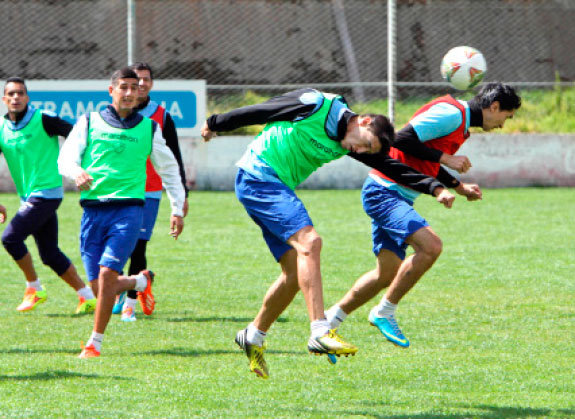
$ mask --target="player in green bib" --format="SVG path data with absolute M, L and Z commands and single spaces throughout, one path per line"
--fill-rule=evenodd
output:
M 250 370 L 265 379 L 270 375 L 263 356 L 265 336 L 271 325 L 287 307 L 301 288 L 311 322 L 311 335 L 308 341 L 308 351 L 317 354 L 327 354 L 332 362 L 335 356 L 355 354 L 358 347 L 344 341 L 330 326 L 325 317 L 320 266 L 320 254 L 322 242 L 303 204 L 293 190 L 313 172 L 324 164 L 347 155 L 387 174 L 394 179 L 423 193 L 436 195 L 439 201 L 446 202 L 454 198 L 441 183 L 390 158 L 387 153 L 394 136 L 394 128 L 386 117 L 372 114 L 358 115 L 351 111 L 342 96 L 323 93 L 313 89 L 301 89 L 273 98 L 262 104 L 240 108 L 224 114 L 215 114 L 208 118 L 202 129 L 202 135 L 207 142 L 218 132 L 227 131 L 252 124 L 266 124 L 237 164 L 236 193 L 250 216 L 260 227 L 267 245 L 281 267 L 282 273 L 268 291 L 259 312 L 253 322 L 237 333 L 235 341 L 245 352 L 250 362 Z
M 72 128 L 71 124 L 49 112 L 37 110 L 28 105 L 29 99 L 25 81 L 17 76 L 7 79 L 4 88 L 3 101 L 9 111 L 0 121 L 0 151 L 4 155 L 18 194 L 21 200 L 21 206 L 2 234 L 2 243 L 23 273 L 26 279 L 27 285 L 22 303 L 17 307 L 17 311 L 30 311 L 47 300 L 47 292 L 38 277 L 30 254 L 25 243 L 26 237 L 33 236 L 42 262 L 53 270 L 56 274 L 77 291 L 79 301 L 75 313 L 88 313 L 94 311 L 96 300 L 92 291 L 80 278 L 74 265 L 58 247 L 58 220 L 56 212 L 63 198 L 62 178 L 58 172 L 57 163 L 59 148 L 58 136 L 66 137 Z
M 176 239 L 183 230 L 183 206 L 185 194 L 181 181 L 177 162 L 164 140 L 158 124 L 133 110 L 137 104 L 138 75 L 129 68 L 123 68 L 113 73 L 109 88 L 112 104 L 98 112 L 92 112 L 79 119 L 63 146 L 58 161 L 59 172 L 75 181 L 81 192 L 80 202 L 84 210 L 81 225 L 81 254 L 88 277 L 98 295 L 93 332 L 79 358 L 99 357 L 104 333 L 111 315 L 116 295 L 124 291 L 135 289 L 140 293 L 140 303 L 152 312 L 155 303 L 151 288 L 154 274 L 146 269 L 136 275 L 124 276 L 120 275 L 137 242 L 142 224 L 146 177 L 146 163 L 149 157 L 160 175 L 172 207 L 172 215 L 170 219 L 171 235 Z

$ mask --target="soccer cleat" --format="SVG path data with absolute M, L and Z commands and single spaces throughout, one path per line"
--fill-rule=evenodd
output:
M 24 297 L 22 302 L 16 309 L 19 311 L 28 311 L 33 309 L 40 304 L 45 302 L 47 298 L 46 290 L 39 291 L 33 288 L 28 287 L 25 291 Z
M 122 310 L 121 319 L 121 321 L 128 322 L 132 322 L 136 321 L 135 310 L 133 307 L 127 306 Z
M 116 315 L 122 313 L 122 309 L 126 298 L 127 292 L 122 292 L 121 294 L 116 296 L 116 300 L 113 309 L 112 313 Z
M 155 307 L 155 301 L 154 297 L 152 293 L 152 284 L 154 280 L 154 273 L 149 270 L 144 270 L 139 273 L 145 275 L 147 279 L 147 285 L 146 289 L 142 292 L 138 292 L 138 298 L 141 304 L 142 310 L 145 315 L 151 315 Z
M 265 349 L 265 346 L 258 346 L 253 344 L 249 344 L 246 340 L 247 329 L 239 331 L 236 336 L 235 339 L 236 344 L 243 350 L 244 350 L 250 362 L 250 371 L 254 372 L 258 376 L 264 379 L 269 379 L 269 371 L 266 363 L 263 357 L 263 353 Z
M 93 313 L 95 310 L 97 302 L 97 298 L 87 299 L 83 298 L 85 297 L 81 297 L 80 296 L 78 305 L 75 312 L 77 314 L 86 314 Z
M 85 359 L 97 357 L 100 357 L 100 351 L 96 350 L 95 345 L 91 344 L 87 346 L 82 346 L 82 351 L 78 357 L 81 359 Z
M 358 352 L 358 348 L 352 344 L 345 342 L 337 333 L 335 329 L 331 329 L 323 336 L 316 338 L 310 337 L 308 344 L 308 348 L 309 352 L 318 355 L 324 354 L 328 355 L 328 360 L 333 363 L 334 358 L 329 356 L 332 355 L 338 356 L 345 355 L 343 356 L 354 355 Z
M 404 336 L 397 323 L 393 315 L 384 317 L 380 317 L 376 316 L 376 308 L 374 308 L 370 311 L 368 319 L 371 325 L 376 326 L 379 330 L 389 341 L 398 346 L 406 348 L 410 346 L 409 340 Z

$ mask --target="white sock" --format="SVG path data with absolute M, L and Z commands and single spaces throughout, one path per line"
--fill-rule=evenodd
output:
M 89 339 L 86 346 L 93 345 L 98 352 L 102 351 L 101 350 L 102 343 L 104 336 L 103 332 L 102 334 L 101 334 L 94 331 L 93 330 L 92 334 Z
M 314 338 L 318 338 L 328 333 L 330 329 L 330 324 L 328 320 L 324 318 L 314 321 L 312 321 L 310 325 L 311 329 L 311 336 Z
M 137 299 L 129 298 L 131 297 L 126 297 L 125 301 L 124 302 L 123 309 L 130 307 L 133 309 L 135 309 L 137 301 Z
M 95 298 L 95 297 L 91 288 L 87 286 L 85 286 L 77 291 L 78 296 L 81 297 L 82 297 L 87 300 Z
M 380 317 L 385 317 L 394 316 L 395 311 L 398 305 L 392 303 L 384 297 L 376 308 L 377 308 L 377 316 Z
M 330 324 L 330 329 L 337 329 L 346 318 L 348 314 L 345 313 L 338 305 L 334 305 L 329 309 L 325 312 L 326 318 Z
M 248 343 L 256 345 L 261 347 L 262 346 L 264 341 L 267 334 L 267 333 L 260 330 L 256 328 L 253 324 L 254 323 L 250 323 L 247 328 L 246 336 L 246 340 Z
M 147 277 L 143 274 L 141 273 L 133 276 L 136 280 L 136 284 L 134 288 L 136 290 L 140 292 L 142 292 L 146 289 L 147 285 Z
M 39 279 L 34 280 L 36 281 L 30 282 L 27 281 L 27 288 L 32 288 L 38 291 L 42 291 L 43 289 L 43 288 Z

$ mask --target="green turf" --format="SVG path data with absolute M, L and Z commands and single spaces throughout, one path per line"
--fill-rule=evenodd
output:
M 358 354 L 331 366 L 324 357 L 310 356 L 306 350 L 309 327 L 303 300 L 300 295 L 269 332 L 267 357 L 272 377 L 265 382 L 249 372 L 245 356 L 233 345 L 234 334 L 254 317 L 265 291 L 279 271 L 254 225 L 231 193 L 193 192 L 184 235 L 175 243 L 168 235 L 167 199 L 163 201 L 160 217 L 149 250 L 149 266 L 157 272 L 157 309 L 151 317 L 139 316 L 137 323 L 121 323 L 116 315 L 108 327 L 101 359 L 79 360 L 80 341 L 88 339 L 92 325 L 91 316 L 72 316 L 76 303 L 74 292 L 42 266 L 38 271 L 49 293 L 49 300 L 34 312 L 22 314 L 15 311 L 24 290 L 22 276 L 3 249 L 0 255 L 0 338 L 0 418 L 172 418 L 176 417 L 275 418 L 570 418 L 575 417 L 575 342 L 572 329 L 575 322 L 573 277 L 575 233 L 572 220 L 575 197 L 571 189 L 533 189 L 486 190 L 482 202 L 469 203 L 459 197 L 453 209 L 445 210 L 430 197 L 420 197 L 417 207 L 444 241 L 444 251 L 434 267 L 401 303 L 397 317 L 412 346 L 402 350 L 384 341 L 366 320 L 371 303 L 353 313 L 339 331 L 360 348 Z M 326 303 L 334 303 L 364 271 L 373 268 L 369 220 L 362 211 L 359 191 L 300 191 L 301 196 L 324 239 L 323 266 Z M 75 194 L 68 193 L 60 210 L 61 246 L 81 269 L 77 238 L 81 211 Z M 14 195 L 3 194 L 0 199 L 12 215 L 18 204 Z

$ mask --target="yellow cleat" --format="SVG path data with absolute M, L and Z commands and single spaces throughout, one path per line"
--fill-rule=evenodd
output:
M 263 356 L 265 346 L 258 346 L 253 344 L 249 344 L 246 340 L 246 336 L 247 328 L 238 332 L 235 339 L 236 344 L 243 350 L 244 350 L 250 362 L 250 371 L 255 373 L 258 376 L 264 379 L 269 379 L 269 371 L 266 363 Z
M 90 299 L 86 299 L 80 296 L 78 305 L 75 312 L 77 314 L 86 314 L 93 313 L 95 310 L 97 302 L 97 299 L 95 298 Z
M 359 350 L 355 345 L 345 342 L 342 337 L 337 334 L 336 329 L 332 329 L 326 334 L 317 338 L 310 338 L 308 342 L 308 348 L 309 352 L 319 355 L 323 354 L 339 356 L 344 355 L 344 356 L 353 355 Z M 330 362 L 333 363 L 332 361 L 333 357 L 330 357 Z

